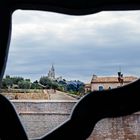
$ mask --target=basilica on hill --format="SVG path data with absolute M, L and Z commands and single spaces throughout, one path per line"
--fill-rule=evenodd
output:
M 53 65 L 52 66 L 48 73 L 48 78 L 52 80 L 55 80 L 55 69 Z
M 52 65 L 48 73 L 48 77 L 51 81 L 52 80 L 62 81 L 62 76 L 56 77 L 54 65 Z

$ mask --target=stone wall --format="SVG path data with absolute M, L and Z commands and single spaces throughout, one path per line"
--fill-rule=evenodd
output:
M 63 122 L 67 120 L 70 114 L 72 109 L 76 102 L 77 101 L 20 101 L 16 100 L 18 101 L 13 101 L 13 103 L 19 114 L 20 118 L 29 137 L 30 138 L 36 138 L 41 136 L 47 133 Z M 140 114 L 139 112 L 132 115 L 128 116 L 125 117 L 104 119 L 100 121 L 96 124 L 95 128 L 88 140 L 140 140 Z
M 89 140 L 140 140 L 140 113 L 135 113 L 135 114 L 128 116 L 118 118 L 114 118 L 104 119 L 100 121 L 96 124 L 95 128 L 91 135 L 88 139 Z
M 16 101 L 12 101 L 18 113 L 29 138 L 35 138 L 40 137 L 44 135 L 62 123 L 67 120 L 70 114 L 72 109 L 76 102 L 71 100 L 67 101 L 57 100 L 59 101 L 51 100 L 39 100 L 41 101 L 35 100 L 14 100 Z

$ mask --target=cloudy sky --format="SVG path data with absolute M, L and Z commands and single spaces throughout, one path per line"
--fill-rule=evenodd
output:
M 117 73 L 120 69 L 124 75 L 131 75 L 140 76 L 140 23 L 140 11 L 118 12 L 101 12 L 97 14 L 85 16 L 71 16 L 60 14 L 48 12 L 30 11 L 25 11 L 17 10 L 13 15 L 13 26 L 12 37 L 9 54 L 7 66 L 5 74 L 8 74 L 12 76 L 22 76 L 26 78 L 30 78 L 33 80 L 39 79 L 43 75 L 47 75 L 48 72 L 52 64 L 54 65 L 56 72 L 56 76 L 61 76 L 68 80 L 74 80 L 72 79 L 80 80 L 85 82 L 89 82 L 93 74 L 104 76 L 117 75 Z

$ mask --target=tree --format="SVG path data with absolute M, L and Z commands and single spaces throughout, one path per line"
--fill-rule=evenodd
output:
M 31 85 L 31 83 L 27 81 L 19 81 L 18 84 L 19 88 L 24 89 L 30 89 Z
M 57 82 L 58 86 L 58 90 L 62 91 L 66 91 L 67 87 L 67 85 L 66 80 L 62 79 L 64 80 L 61 80 Z
M 24 81 L 24 78 L 22 77 L 13 77 L 11 78 L 13 82 L 13 84 L 18 85 L 19 82 Z
M 52 82 L 48 77 L 44 76 L 40 78 L 39 83 L 43 85 L 49 87 L 47 88 L 51 88 L 52 84 Z
M 6 82 L 5 78 L 4 80 L 3 78 L 1 88 L 3 89 L 7 89 L 8 88 Z
M 7 76 L 2 80 L 2 88 L 11 88 L 13 84 L 13 82 L 10 76 L 9 75 L 5 75 Z
M 31 80 L 29 79 L 25 79 L 25 81 L 31 82 Z
M 41 89 L 43 88 L 39 85 L 37 80 L 35 81 L 32 83 L 31 82 L 31 87 L 29 88 L 34 89 Z
M 67 82 L 67 91 L 77 94 L 81 93 L 82 92 L 83 94 L 84 90 L 84 83 L 78 80 L 77 81 L 75 80 L 73 81 L 71 81 Z
M 52 81 L 51 88 L 55 90 L 58 89 L 59 86 L 57 82 L 53 82 Z
M 5 78 L 6 79 L 10 79 L 10 75 L 6 75 Z

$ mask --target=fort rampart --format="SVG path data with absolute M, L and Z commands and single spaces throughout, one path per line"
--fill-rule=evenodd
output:
M 62 123 L 67 120 L 73 108 L 76 103 L 76 101 L 64 101 L 60 100 L 55 101 L 55 100 L 50 101 L 36 100 L 14 100 L 16 101 L 12 101 L 18 113 L 26 131 L 30 139 L 31 138 L 36 138 L 41 136 L 47 133 Z M 94 130 L 88 140 L 140 140 L 140 114 L 139 112 L 132 115 L 124 117 L 116 118 L 104 119 L 98 122 Z

